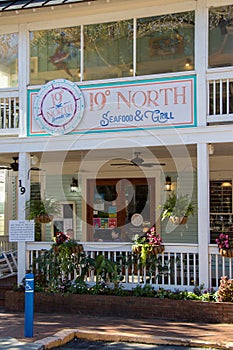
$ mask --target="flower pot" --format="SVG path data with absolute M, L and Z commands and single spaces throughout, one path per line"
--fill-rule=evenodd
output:
M 164 245 L 159 245 L 155 246 L 151 246 L 151 250 L 148 250 L 147 253 L 148 254 L 154 255 L 161 254 L 165 249 Z M 135 254 L 140 254 L 142 249 L 141 248 L 140 246 L 134 245 L 132 247 L 132 252 Z
M 133 245 L 132 248 L 132 252 L 135 254 L 140 254 L 141 250 L 141 247 L 136 245 Z
M 48 223 L 52 221 L 53 220 L 53 216 L 51 215 L 45 214 L 41 214 L 43 215 L 37 215 L 35 218 L 35 222 L 38 223 Z
M 187 223 L 188 217 L 186 216 L 181 217 L 175 216 L 170 216 L 169 219 L 174 225 L 183 225 Z
M 220 248 L 219 251 L 220 255 L 225 257 L 232 258 L 233 256 L 233 248 Z
M 154 255 L 161 254 L 165 249 L 164 245 L 159 245 L 157 246 L 152 246 L 152 250 L 149 252 Z
M 53 245 L 52 247 L 55 253 L 59 253 L 59 246 L 57 245 Z
M 83 245 L 81 244 L 79 244 L 71 248 L 73 254 L 74 253 L 81 253 L 83 250 Z

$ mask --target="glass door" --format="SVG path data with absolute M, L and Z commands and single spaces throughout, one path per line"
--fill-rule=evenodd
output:
M 88 201 L 87 208 L 88 233 L 87 238 L 88 241 L 103 241 L 108 242 L 113 241 L 112 234 L 112 230 L 118 229 L 121 241 L 131 241 L 133 236 L 137 233 L 139 234 L 143 234 L 143 230 L 153 225 L 155 221 L 155 179 L 147 179 L 141 178 L 139 179 L 112 179 L 88 180 L 88 192 L 87 197 Z

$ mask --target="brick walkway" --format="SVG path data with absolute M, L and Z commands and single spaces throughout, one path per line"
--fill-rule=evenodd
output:
M 76 315 L 65 315 L 38 313 L 34 315 L 34 334 L 33 338 L 24 338 L 24 313 L 11 313 L 1 310 L 0 315 L 0 338 L 13 337 L 20 341 L 28 343 L 41 344 L 47 349 L 58 346 L 71 340 L 76 336 L 93 340 L 130 341 L 158 344 L 171 344 L 195 346 L 200 346 L 217 347 L 233 349 L 233 324 L 215 324 L 176 322 L 152 319 L 127 319 L 103 317 L 88 317 Z

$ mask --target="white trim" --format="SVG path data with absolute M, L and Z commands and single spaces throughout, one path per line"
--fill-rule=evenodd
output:
M 197 145 L 197 177 L 198 199 L 198 238 L 199 246 L 198 244 L 199 262 L 199 285 L 204 284 L 205 288 L 209 288 L 208 271 L 209 268 L 208 263 L 208 250 L 209 234 L 210 230 L 209 225 L 209 165 L 208 144 L 205 143 Z

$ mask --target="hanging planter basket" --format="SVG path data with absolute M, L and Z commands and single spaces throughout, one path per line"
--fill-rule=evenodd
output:
M 160 245 L 156 246 L 152 246 L 152 251 L 151 249 L 150 254 L 157 255 L 157 254 L 161 254 L 165 249 L 164 245 Z
M 187 223 L 188 219 L 188 217 L 186 216 L 181 217 L 177 216 L 170 216 L 169 218 L 170 222 L 171 222 L 175 225 L 183 225 Z
M 232 258 L 233 256 L 233 248 L 220 248 L 219 251 L 220 255 L 225 257 Z
M 37 215 L 35 218 L 35 222 L 38 223 L 48 223 L 52 221 L 53 220 L 53 216 L 51 215 L 45 214 L 41 214 L 43 215 Z
M 82 244 L 78 244 L 72 247 L 71 248 L 72 253 L 79 253 L 83 252 L 83 245 Z
M 141 252 L 141 247 L 136 245 L 132 245 L 132 252 L 135 254 L 140 254 Z
M 78 254 L 82 253 L 84 249 L 83 250 L 83 245 L 81 244 L 76 244 L 72 246 L 70 245 L 68 249 L 69 250 L 67 250 L 70 255 L 73 254 Z M 66 246 L 66 244 L 69 245 L 69 242 L 65 243 L 59 244 L 61 245 L 54 244 L 52 247 L 55 253 L 59 254 L 62 248 L 62 246 Z
M 148 254 L 154 255 L 161 254 L 165 249 L 164 245 L 156 245 L 158 246 L 154 246 L 150 247 L 153 249 L 149 250 L 148 249 Z M 136 254 L 140 255 L 142 249 L 141 246 L 133 245 L 132 247 L 132 251 L 135 255 Z

